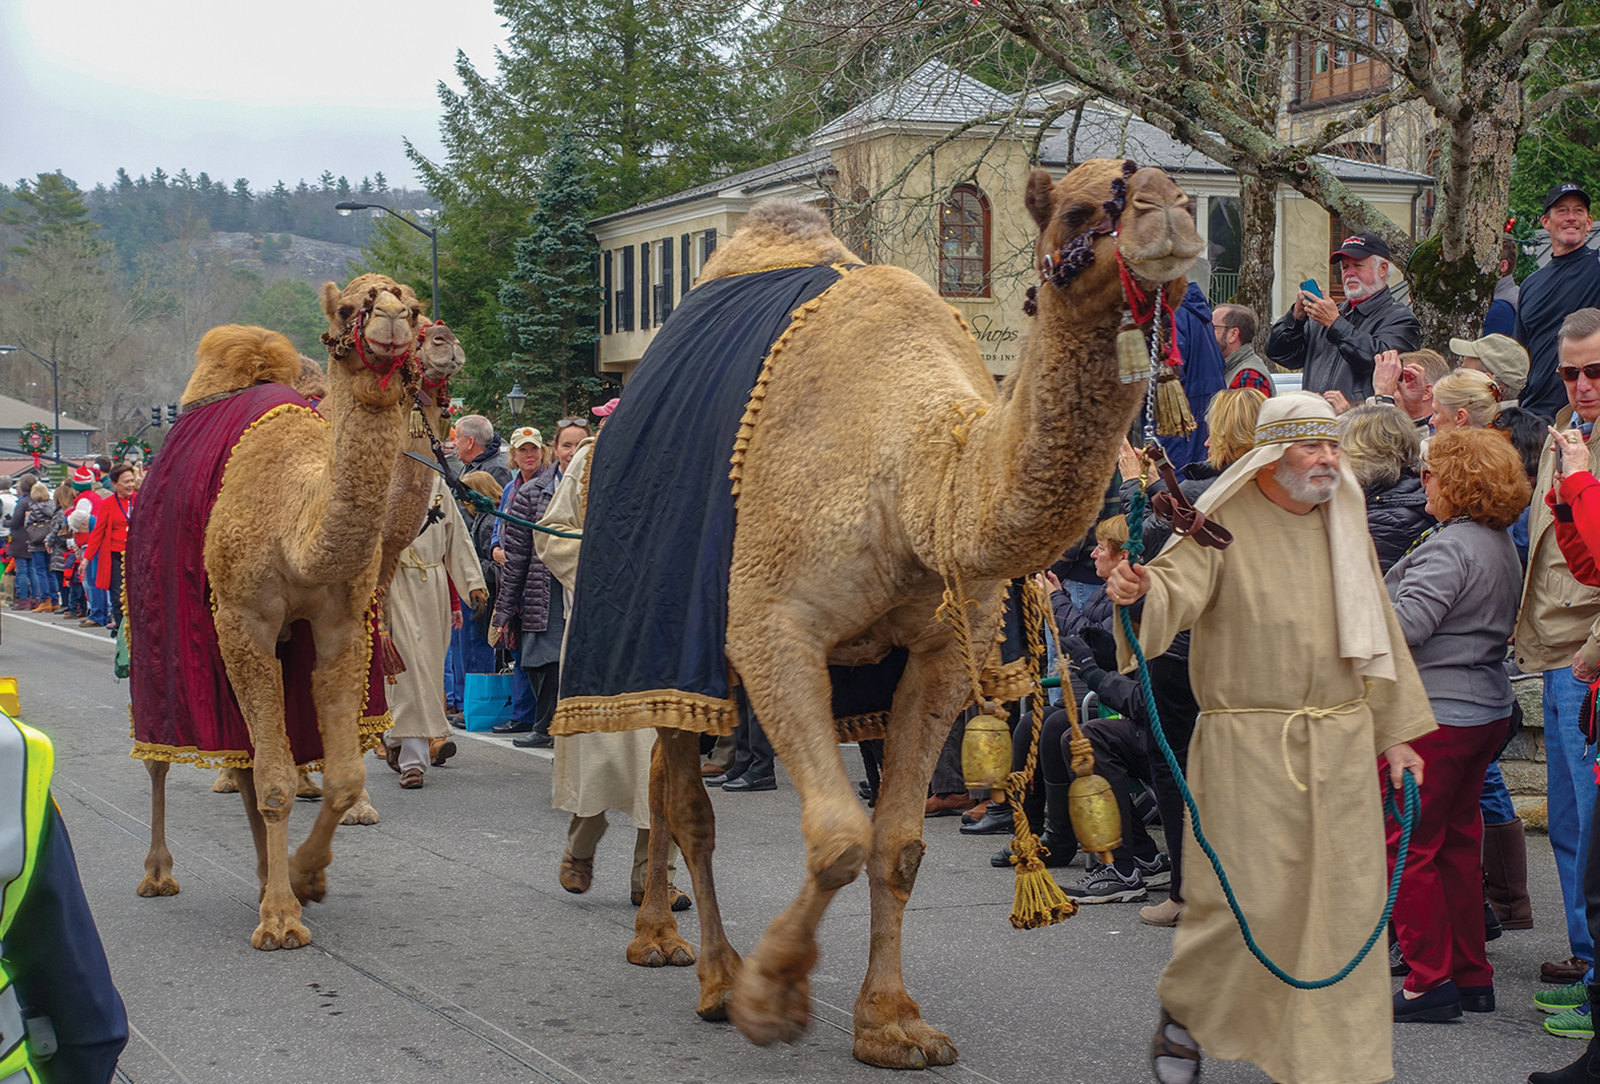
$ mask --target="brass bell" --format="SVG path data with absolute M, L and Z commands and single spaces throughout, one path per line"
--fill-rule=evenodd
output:
M 1122 829 L 1120 811 L 1115 795 L 1109 783 L 1097 774 L 1079 775 L 1070 785 L 1068 796 L 1070 816 L 1078 844 L 1084 851 L 1096 854 L 1100 861 L 1107 863 L 1112 861 L 1112 851 L 1122 843 Z
M 990 789 L 1001 787 L 1012 769 L 1012 737 L 1009 727 L 1003 719 L 986 714 L 971 719 L 966 725 L 962 746 L 962 764 L 966 785 L 969 790 Z

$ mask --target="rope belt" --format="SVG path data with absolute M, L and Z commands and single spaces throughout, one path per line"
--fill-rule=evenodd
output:
M 1310 722 L 1328 717 L 1354 714 L 1366 704 L 1370 693 L 1370 683 L 1361 697 L 1332 708 L 1315 708 L 1305 707 L 1296 709 L 1274 708 L 1232 708 L 1212 709 L 1201 711 L 1199 716 L 1247 714 L 1285 714 L 1285 719 L 1280 735 L 1281 752 L 1286 774 L 1299 791 L 1305 792 L 1309 789 L 1298 777 L 1294 770 L 1289 756 L 1288 741 L 1290 727 L 1295 720 L 1303 716 Z

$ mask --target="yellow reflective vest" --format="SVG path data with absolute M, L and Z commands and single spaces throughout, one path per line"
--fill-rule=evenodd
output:
M 27 1039 L 25 1022 L 3 951 L 4 940 L 28 891 L 37 864 L 49 807 L 49 787 L 53 770 L 53 746 L 43 733 L 0 713 L 0 881 L 4 881 L 3 904 L 0 908 L 0 1084 L 39 1080 Z

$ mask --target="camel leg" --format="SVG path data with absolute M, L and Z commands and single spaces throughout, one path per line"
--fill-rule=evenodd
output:
M 773 920 L 738 976 L 730 1003 L 730 1018 L 753 1043 L 765 1046 L 774 1041 L 795 1042 L 809 1024 L 809 974 L 819 956 L 814 933 L 834 893 L 857 877 L 866 863 L 872 834 L 870 824 L 854 794 L 839 753 L 831 710 L 831 686 L 822 648 L 811 641 L 802 624 L 775 619 L 765 627 L 728 640 L 746 645 L 734 659 L 757 715 L 800 795 L 808 875 L 796 900 Z
M 219 604 L 215 620 L 219 645 L 227 672 L 249 730 L 255 753 L 252 783 L 264 823 L 267 878 L 259 909 L 260 921 L 250 940 L 257 949 L 297 948 L 310 943 L 310 933 L 301 921 L 301 907 L 289 884 L 287 822 L 295 801 L 296 769 L 284 725 L 284 699 L 281 669 L 275 654 L 276 635 L 281 622 Z
M 324 752 L 323 781 L 324 798 L 311 831 L 289 862 L 294 893 L 301 900 L 320 901 L 326 893 L 326 869 L 332 858 L 331 841 L 339 822 L 364 791 L 365 771 L 360 749 L 359 729 L 360 697 L 365 684 L 366 627 L 347 619 L 313 625 L 318 663 L 312 675 L 312 690 Z
M 368 791 L 363 787 L 356 801 L 345 813 L 340 821 L 340 825 L 373 825 L 379 823 L 380 819 L 379 813 L 371 803 Z
M 871 900 L 871 944 L 867 974 L 854 1008 L 854 1057 L 866 1063 L 889 1068 L 915 1069 L 955 1063 L 958 1054 L 948 1037 L 922 1021 L 917 1003 L 909 997 L 902 980 L 902 918 L 925 850 L 922 838 L 926 786 L 958 710 L 970 696 L 969 682 L 958 654 L 950 650 L 931 653 L 913 652 L 900 682 L 886 734 L 882 780 L 873 822 L 874 832 L 868 870 Z
M 218 769 L 218 774 L 213 783 L 211 790 L 215 793 L 235 793 L 239 792 L 238 776 L 243 774 L 236 769 L 228 767 Z
M 257 799 L 253 772 L 249 770 L 238 770 L 237 777 L 238 790 L 242 797 L 258 859 L 257 872 L 261 898 L 265 896 L 268 872 L 266 823 L 257 805 Z
M 145 765 L 151 781 L 151 844 L 144 864 L 145 874 L 135 890 L 140 897 L 170 896 L 179 893 L 179 886 L 172 874 L 173 860 L 166 843 L 164 823 L 165 803 L 165 783 L 170 765 L 167 761 L 145 760 Z
M 650 834 L 645 895 L 635 920 L 636 936 L 625 953 L 630 963 L 644 967 L 687 966 L 695 962 L 694 950 L 679 934 L 666 892 L 667 857 L 672 833 L 667 814 L 667 787 L 665 745 L 673 738 L 660 736 L 652 751 L 649 785 Z

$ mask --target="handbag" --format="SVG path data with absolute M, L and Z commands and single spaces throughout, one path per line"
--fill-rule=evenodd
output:
M 1600 678 L 1590 684 L 1585 693 L 1579 709 L 1578 724 L 1586 744 L 1591 745 L 1597 744 L 1596 700 L 1600 693 Z
M 479 673 L 466 673 L 463 700 L 463 721 L 466 731 L 484 732 L 511 719 L 514 684 L 517 676 L 510 668 L 505 651 L 496 651 L 497 666 L 501 672 L 489 674 Z

